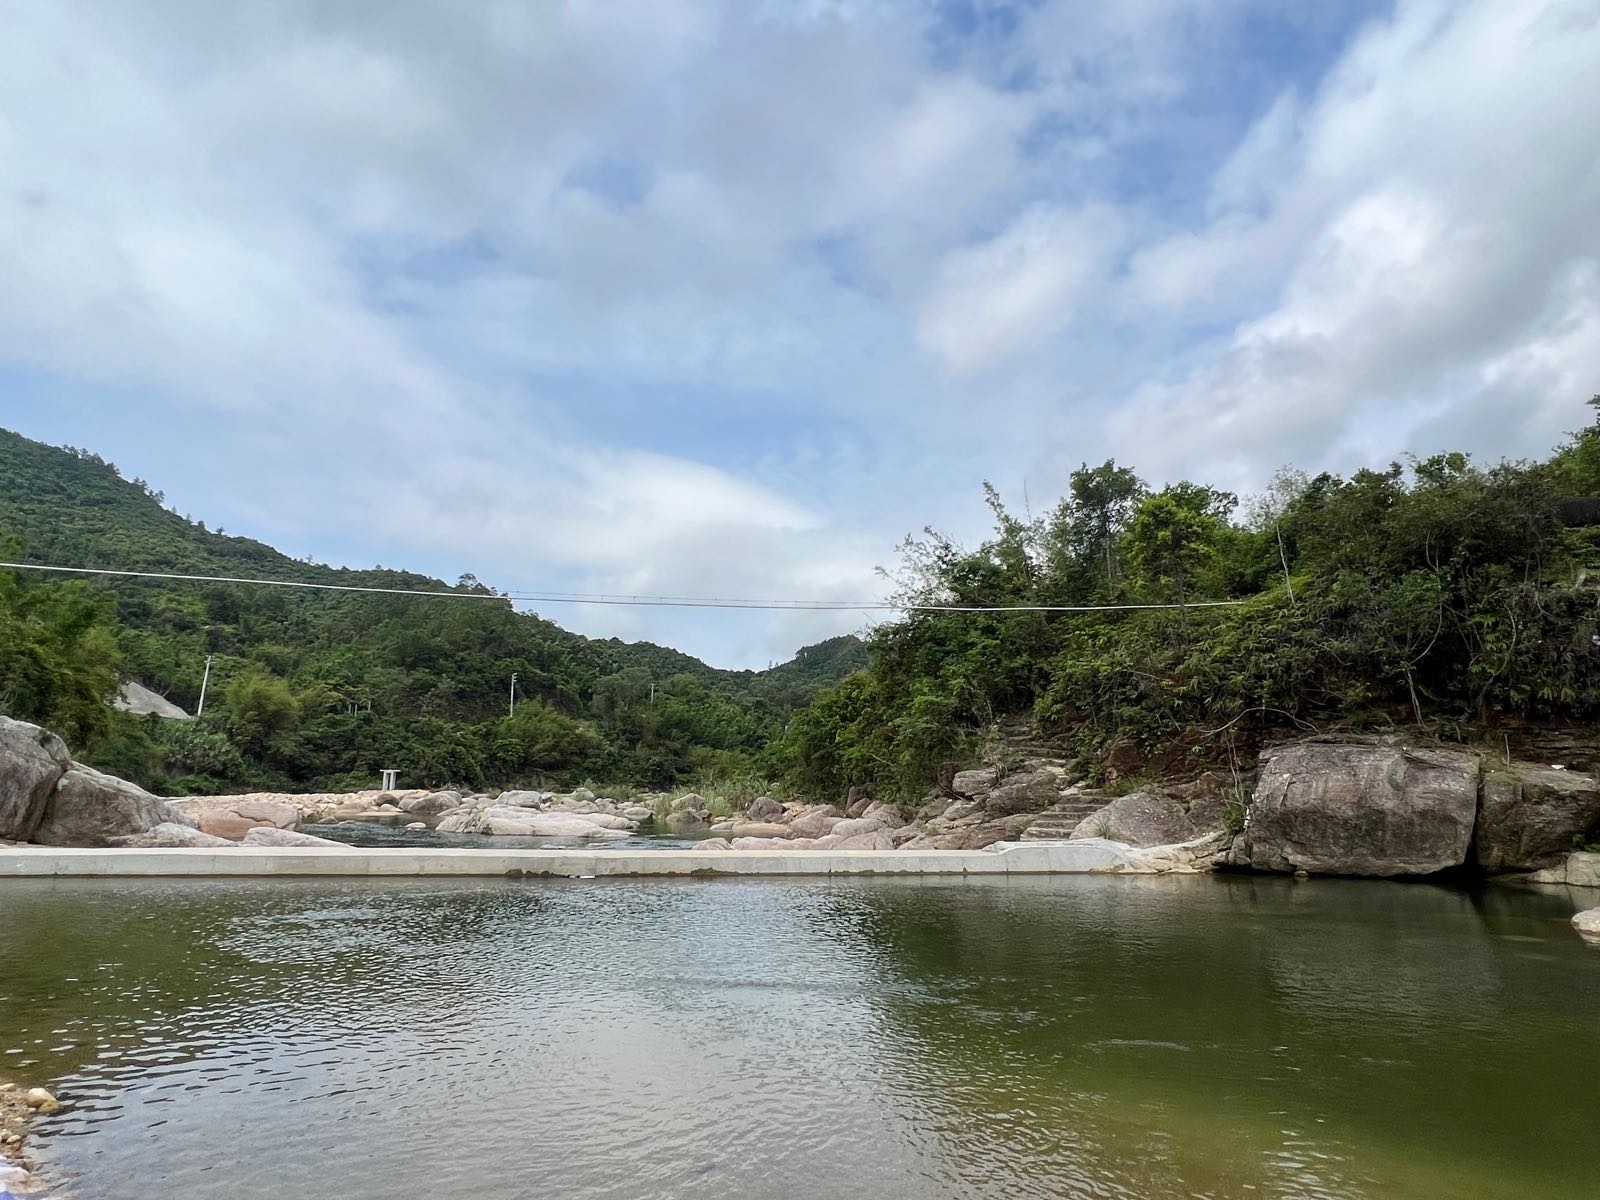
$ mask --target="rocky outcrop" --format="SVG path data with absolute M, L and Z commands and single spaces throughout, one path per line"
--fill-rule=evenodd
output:
M 1489 767 L 1482 780 L 1475 845 L 1476 862 L 1488 872 L 1534 869 L 1556 862 L 1600 823 L 1600 781 L 1583 773 L 1524 763 L 1516 763 Z
M 75 763 L 61 778 L 50 797 L 42 819 L 32 838 L 37 844 L 66 847 L 105 847 L 115 845 L 120 838 L 147 833 L 164 823 L 187 824 L 189 820 L 174 811 L 164 802 L 136 785 Z
M 112 703 L 115 708 L 138 715 L 154 715 L 165 719 L 188 720 L 189 713 L 159 694 L 134 681 L 128 681 L 122 685 Z
M 1141 791 L 1117 798 L 1083 818 L 1071 832 L 1071 839 L 1102 837 L 1137 847 L 1149 847 L 1182 843 L 1220 831 L 1223 826 L 1222 803 L 1220 796 L 1205 794 L 1189 799 L 1175 791 Z
M 0 840 L 27 841 L 33 836 L 43 817 L 48 799 L 60 780 L 72 765 L 68 749 L 59 737 L 39 726 L 0 716 Z
M 1480 769 L 1478 757 L 1468 753 L 1374 744 L 1298 743 L 1271 750 L 1262 757 L 1259 781 L 1232 861 L 1258 870 L 1364 876 L 1424 875 L 1462 865 L 1466 860 L 1476 816 Z

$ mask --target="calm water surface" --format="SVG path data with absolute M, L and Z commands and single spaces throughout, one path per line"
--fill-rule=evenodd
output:
M 58 882 L 0 881 L 0 1076 L 53 1087 L 68 1108 L 38 1123 L 34 1148 L 64 1195 L 132 1200 L 227 1198 L 814 1197 L 1367 1197 L 1384 1200 L 1600 1195 L 1600 956 L 1570 933 L 1571 896 L 1493 890 L 1477 896 L 1427 885 L 1206 878 L 1138 880 L 1077 878 L 999 881 Z

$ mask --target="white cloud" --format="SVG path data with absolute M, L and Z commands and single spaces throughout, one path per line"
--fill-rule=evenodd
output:
M 1119 237 L 1115 217 L 1103 211 L 1069 211 L 1038 205 L 1022 213 L 1005 231 L 986 242 L 952 251 L 945 258 L 918 320 L 918 342 L 949 370 L 960 375 L 995 366 L 1035 348 L 1067 326 L 1093 285 L 1103 279 Z

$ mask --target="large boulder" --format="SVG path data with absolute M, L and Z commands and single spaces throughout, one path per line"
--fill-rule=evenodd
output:
M 783 805 L 772 796 L 761 796 L 752 801 L 746 811 L 747 818 L 753 822 L 772 822 L 780 820 L 784 813 Z
M 883 820 L 872 817 L 845 818 L 834 823 L 828 831 L 828 836 L 851 837 L 885 830 L 890 826 Z
M 1412 749 L 1383 744 L 1299 743 L 1270 750 L 1262 758 L 1260 776 L 1233 861 L 1260 870 L 1362 876 L 1425 875 L 1458 866 L 1465 862 L 1476 816 L 1480 766 L 1476 755 L 1453 751 Z
M 1475 848 L 1477 863 L 1488 872 L 1532 869 L 1552 864 L 1574 848 L 1600 821 L 1600 782 L 1590 775 L 1524 763 L 1514 763 L 1509 766 L 1495 766 L 1486 771 L 1481 787 Z
M 706 826 L 706 820 L 696 811 L 691 808 L 669 813 L 665 818 L 663 823 L 667 828 L 677 830 L 691 830 Z
M 47 803 L 55 787 L 72 765 L 68 749 L 59 737 L 39 726 L 0 716 L 0 840 L 27 841 L 32 837 L 44 815 Z
M 342 848 L 346 844 L 287 829 L 263 826 L 250 830 L 241 841 L 244 846 L 267 847 L 291 847 L 304 848 L 327 847 Z
M 417 796 L 412 796 L 401 800 L 398 806 L 402 812 L 413 814 L 421 817 L 442 815 L 460 806 L 462 802 L 461 793 L 451 790 L 445 790 Z M 505 797 L 501 796 L 501 803 L 505 804 Z
M 699 811 L 707 809 L 707 803 L 704 797 L 695 793 L 688 793 L 673 800 L 669 810 L 673 812 L 694 811 Z
M 975 799 L 980 799 L 988 795 L 998 783 L 998 770 L 992 766 L 966 770 L 954 773 L 950 789 L 960 795 Z
M 777 822 L 736 821 L 728 822 L 730 834 L 737 837 L 789 838 L 791 832 L 790 826 Z
M 104 847 L 114 845 L 118 838 L 145 833 L 164 823 L 189 824 L 189 820 L 161 800 L 134 784 L 75 763 L 61 778 L 50 798 L 33 840 L 42 845 L 70 847 Z
M 509 806 L 493 806 L 484 810 L 476 832 L 505 836 L 616 837 L 626 836 L 633 824 L 621 818 L 602 815 L 544 812 Z
M 793 819 L 789 826 L 792 837 L 801 838 L 817 838 L 829 834 L 835 824 L 844 819 L 843 814 L 832 805 L 823 805 L 806 811 Z
M 549 794 L 535 790 L 513 790 L 502 792 L 498 798 L 497 803 L 504 806 L 531 808 L 537 808 L 548 802 L 552 798 Z M 434 793 L 439 796 L 449 793 Z
M 849 789 L 845 805 L 845 815 L 849 818 L 860 817 L 873 802 L 873 798 L 867 788 L 860 786 L 853 786 Z
M 235 842 L 239 841 L 255 828 L 264 827 L 273 827 L 270 822 L 244 817 L 230 810 L 217 809 L 204 811 L 198 816 L 198 826 L 201 831 L 208 835 Z
M 1080 820 L 1068 836 L 1074 840 L 1101 837 L 1136 847 L 1150 847 L 1183 843 L 1221 829 L 1221 803 L 1190 803 L 1170 792 L 1137 792 L 1117 798 Z
M 984 809 L 992 816 L 1000 817 L 1030 812 L 1038 812 L 1056 803 L 1060 799 L 1061 783 L 1057 775 L 1047 768 L 1039 767 L 1017 772 L 1006 777 L 993 787 L 983 798 Z

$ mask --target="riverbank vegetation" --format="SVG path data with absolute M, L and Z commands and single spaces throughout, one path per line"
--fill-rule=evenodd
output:
M 62 583 L 0 571 L 0 710 L 59 729 L 92 764 L 168 794 L 246 789 L 329 790 L 370 785 L 382 768 L 399 765 L 413 782 L 481 788 L 587 782 L 634 788 L 689 787 L 734 806 L 784 780 L 791 789 L 829 799 L 863 783 L 893 797 L 917 797 L 954 764 L 1003 757 L 1039 740 L 1099 783 L 1203 768 L 1243 769 L 1263 742 L 1293 734 L 1401 729 L 1451 741 L 1478 739 L 1505 721 L 1563 721 L 1600 716 L 1600 527 L 1593 524 L 1600 494 L 1600 413 L 1546 460 L 1483 465 L 1450 453 L 1334 476 L 1282 471 L 1250 499 L 1188 480 L 1156 488 L 1114 461 L 1072 472 L 1062 500 L 1044 514 L 1017 513 L 989 488 L 994 534 L 971 549 L 933 531 L 906 541 L 895 582 L 905 604 L 1030 608 L 1020 612 L 920 612 L 874 630 L 870 643 L 836 637 L 767 672 L 722 672 L 665 647 L 585 639 L 525 612 L 469 576 L 452 588 L 477 600 L 425 602 L 389 596 L 130 580 Z M 160 494 L 86 451 L 54 449 L 0 431 L 0 551 L 20 560 L 414 589 L 446 586 L 407 572 L 338 570 L 295 559 L 169 512 Z M 103 701 L 120 679 L 135 679 L 193 710 L 207 654 L 214 664 L 204 719 L 177 723 L 113 712 Z M 520 676 L 517 712 L 506 714 L 510 673 Z M 1110 605 L 1168 605 L 1111 612 L 1059 610 Z
M 989 488 L 995 533 L 977 548 L 965 548 L 931 530 L 905 544 L 898 592 L 907 603 L 967 606 L 1174 605 L 1166 609 L 1122 612 L 918 613 L 876 631 L 870 665 L 820 696 L 793 724 L 783 744 L 785 766 L 800 788 L 827 796 L 864 782 L 896 795 L 919 795 L 949 763 L 993 754 L 1007 715 L 1025 714 L 1090 773 L 1179 773 L 1200 765 L 1239 766 L 1268 738 L 1319 731 L 1404 728 L 1453 741 L 1478 737 L 1501 721 L 1593 718 L 1600 710 L 1600 537 L 1589 506 L 1571 498 L 1600 496 L 1600 404 L 1594 421 L 1544 461 L 1479 465 L 1456 453 L 1357 471 L 1347 478 L 1282 471 L 1252 500 L 1187 480 L 1156 489 L 1114 461 L 1076 471 L 1061 502 L 1044 516 L 1017 515 Z

